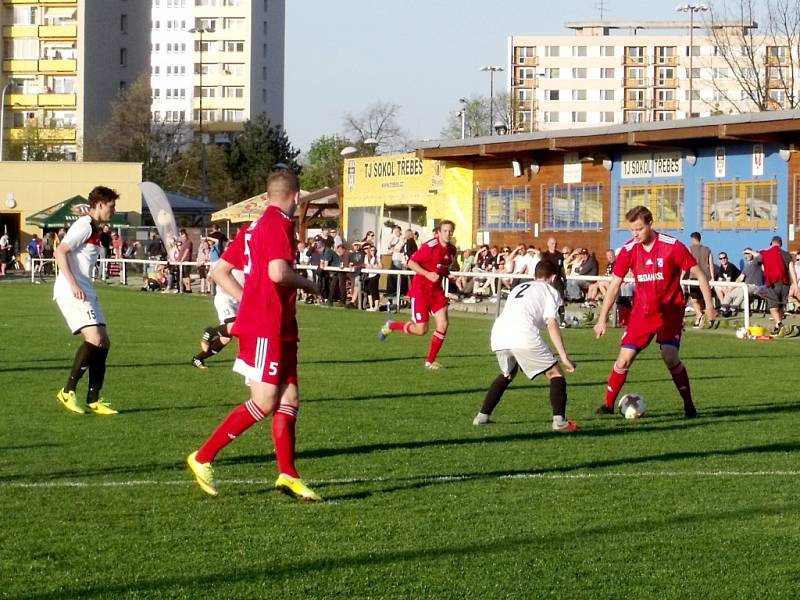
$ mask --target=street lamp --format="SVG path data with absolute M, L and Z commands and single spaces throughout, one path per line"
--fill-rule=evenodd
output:
M 463 105 L 461 110 L 459 111 L 458 115 L 461 119 L 461 139 L 465 139 L 466 135 L 466 122 L 467 102 L 466 98 L 460 98 L 459 102 Z
M 342 157 L 347 157 L 357 155 L 375 156 L 377 147 L 379 142 L 376 138 L 370 137 L 357 142 L 355 145 L 349 145 L 345 147 L 339 152 Z
M 493 80 L 495 72 L 500 72 L 504 71 L 503 66 L 484 66 L 480 68 L 480 71 L 490 73 L 490 121 L 489 119 L 490 127 L 490 135 L 492 135 L 492 126 L 494 121 L 493 116 Z
M 3 150 L 4 152 L 4 132 L 5 98 L 7 90 L 12 86 L 12 82 L 8 81 L 2 89 L 2 93 L 0 93 L 0 161 L 2 161 L 4 157 Z
M 503 122 L 501 121 L 497 121 L 493 126 L 498 136 L 502 136 L 506 134 L 508 130 L 508 129 L 507 125 Z
M 708 6 L 704 4 L 682 4 L 675 7 L 676 12 L 688 12 L 690 15 L 690 23 L 689 27 L 690 31 L 689 52 L 689 118 L 693 117 L 693 46 L 694 14 L 698 12 L 705 12 L 709 10 Z
M 199 68 L 199 86 L 200 90 L 199 97 L 199 130 L 201 145 L 201 200 L 205 202 L 207 198 L 207 154 L 205 141 L 203 131 L 203 51 L 203 33 L 215 33 L 215 28 L 199 26 L 194 28 L 189 29 L 188 32 L 192 34 L 199 33 L 199 53 L 200 57 Z

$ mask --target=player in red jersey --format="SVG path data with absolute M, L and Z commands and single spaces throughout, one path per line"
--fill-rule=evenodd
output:
M 661 349 L 662 357 L 683 400 L 685 417 L 695 418 L 697 413 L 692 399 L 688 374 L 680 359 L 679 350 L 684 321 L 685 301 L 680 284 L 682 272 L 690 272 L 698 281 L 706 305 L 705 314 L 708 322 L 713 323 L 717 318 L 708 280 L 686 247 L 675 238 L 655 231 L 652 227 L 653 215 L 647 207 L 637 206 L 628 211 L 625 216 L 634 237 L 622 247 L 613 266 L 612 278 L 594 329 L 598 339 L 605 334 L 608 314 L 615 302 L 624 278 L 630 269 L 635 279 L 634 305 L 627 328 L 621 339 L 621 348 L 610 374 L 604 403 L 597 410 L 597 414 L 613 414 L 615 401 L 626 380 L 628 370 L 638 354 L 655 338 Z
M 451 220 L 442 220 L 435 232 L 435 237 L 424 243 L 411 257 L 408 262 L 408 268 L 415 272 L 409 292 L 411 302 L 412 322 L 387 321 L 379 333 L 379 340 L 383 341 L 393 331 L 401 331 L 408 334 L 421 336 L 427 334 L 429 315 L 433 314 L 436 326 L 425 362 L 425 368 L 436 371 L 442 366 L 435 360 L 445 340 L 448 324 L 448 300 L 442 287 L 442 280 L 447 277 L 457 254 L 457 249 L 451 242 L 455 226 Z
M 250 399 L 233 410 L 199 450 L 189 455 L 187 462 L 202 490 L 215 497 L 218 493 L 211 464 L 220 450 L 253 425 L 272 413 L 272 434 L 280 473 L 274 485 L 277 489 L 303 500 L 319 501 L 320 497 L 301 480 L 294 465 L 295 447 L 295 424 L 298 412 L 299 398 L 297 374 L 297 353 L 298 335 L 295 300 L 298 287 L 319 296 L 318 287 L 312 281 L 297 274 L 293 268 L 296 250 L 296 242 L 293 216 L 299 197 L 299 186 L 296 176 L 286 169 L 272 173 L 268 179 L 266 197 L 268 204 L 264 214 L 245 231 L 242 269 L 246 278 L 243 289 L 230 272 L 223 269 L 215 275 L 215 280 L 227 293 L 241 302 L 231 334 L 239 338 L 239 353 L 232 369 L 246 377 L 250 387 Z

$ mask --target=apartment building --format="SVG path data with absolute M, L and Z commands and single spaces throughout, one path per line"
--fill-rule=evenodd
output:
M 525 132 L 627 122 L 665 121 L 755 110 L 756 106 L 742 90 L 721 52 L 703 26 L 695 25 L 691 35 L 688 22 L 608 22 L 568 22 L 565 27 L 574 31 L 574 35 L 510 36 L 508 48 L 508 90 L 513 103 L 512 132 Z M 767 82 L 771 108 L 787 108 L 782 74 L 788 67 L 787 48 L 762 39 L 757 42 L 763 55 L 756 59 L 768 69 Z M 754 22 L 721 25 L 752 33 L 757 26 Z M 747 74 L 751 78 L 761 77 L 760 72 Z
M 241 128 L 243 122 L 263 113 L 275 124 L 283 124 L 285 0 L 152 0 L 151 81 L 153 98 L 152 107 L 154 119 L 168 123 L 186 123 L 196 130 L 200 127 L 214 139 L 222 142 L 225 133 Z
M 149 69 L 150 8 L 148 3 L 123 0 L 2 0 L 0 19 L 2 26 L 2 117 L 0 121 L 3 142 L 1 160 L 9 155 L 12 147 L 34 146 L 54 149 L 68 160 L 81 159 L 84 135 L 108 120 L 113 102 L 123 88 Z

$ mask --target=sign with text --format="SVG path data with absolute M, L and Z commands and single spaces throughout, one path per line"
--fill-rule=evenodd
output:
M 563 183 L 580 183 L 582 180 L 582 165 L 579 158 L 579 154 L 576 152 L 567 152 L 564 156 L 564 160 Z
M 763 144 L 753 144 L 752 161 L 752 176 L 763 176 L 764 172 L 764 148 Z
M 669 152 L 658 152 L 652 153 L 623 155 L 621 163 L 621 179 L 678 177 L 682 176 L 682 158 L 680 150 Z
M 349 202 L 358 202 L 362 199 L 368 199 L 377 203 L 395 203 L 426 204 L 425 200 L 442 189 L 443 181 L 444 162 L 420 159 L 413 152 L 404 154 L 347 159 L 344 163 L 343 179 Z
M 726 152 L 724 147 L 717 147 L 715 151 L 715 177 L 720 178 L 724 178 L 726 173 Z

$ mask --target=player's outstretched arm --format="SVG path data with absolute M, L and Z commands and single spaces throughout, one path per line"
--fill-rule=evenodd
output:
M 612 275 L 612 279 L 607 288 L 597 322 L 594 327 L 597 339 L 601 338 L 606 332 L 608 316 L 612 307 L 615 303 L 621 287 L 623 279 L 616 275 Z
M 69 284 L 74 297 L 79 300 L 84 300 L 85 296 L 83 291 L 77 283 L 70 267 L 67 255 L 72 249 L 67 242 L 62 241 L 55 250 L 54 257 L 61 273 L 63 273 Z
M 235 267 L 223 258 L 220 258 L 215 265 L 211 272 L 211 277 L 213 281 L 223 289 L 226 293 L 237 301 L 241 301 L 242 293 L 242 287 L 234 277 L 232 273 Z
M 297 274 L 293 267 L 287 261 L 280 259 L 274 259 L 269 262 L 268 270 L 270 279 L 277 285 L 302 289 L 314 295 L 319 296 L 320 292 L 319 288 L 316 283 L 308 279 Z
M 574 372 L 576 368 L 576 364 L 574 362 L 569 356 L 566 351 L 561 333 L 559 322 L 555 319 L 548 319 L 547 322 L 548 333 L 550 338 L 558 353 L 560 360 L 563 365 L 565 370 L 570 373 Z
M 690 269 L 690 272 L 695 279 L 697 279 L 705 304 L 705 311 L 706 319 L 710 322 L 715 321 L 717 317 L 717 313 L 714 304 L 711 288 L 708 279 L 702 269 L 697 264 Z

